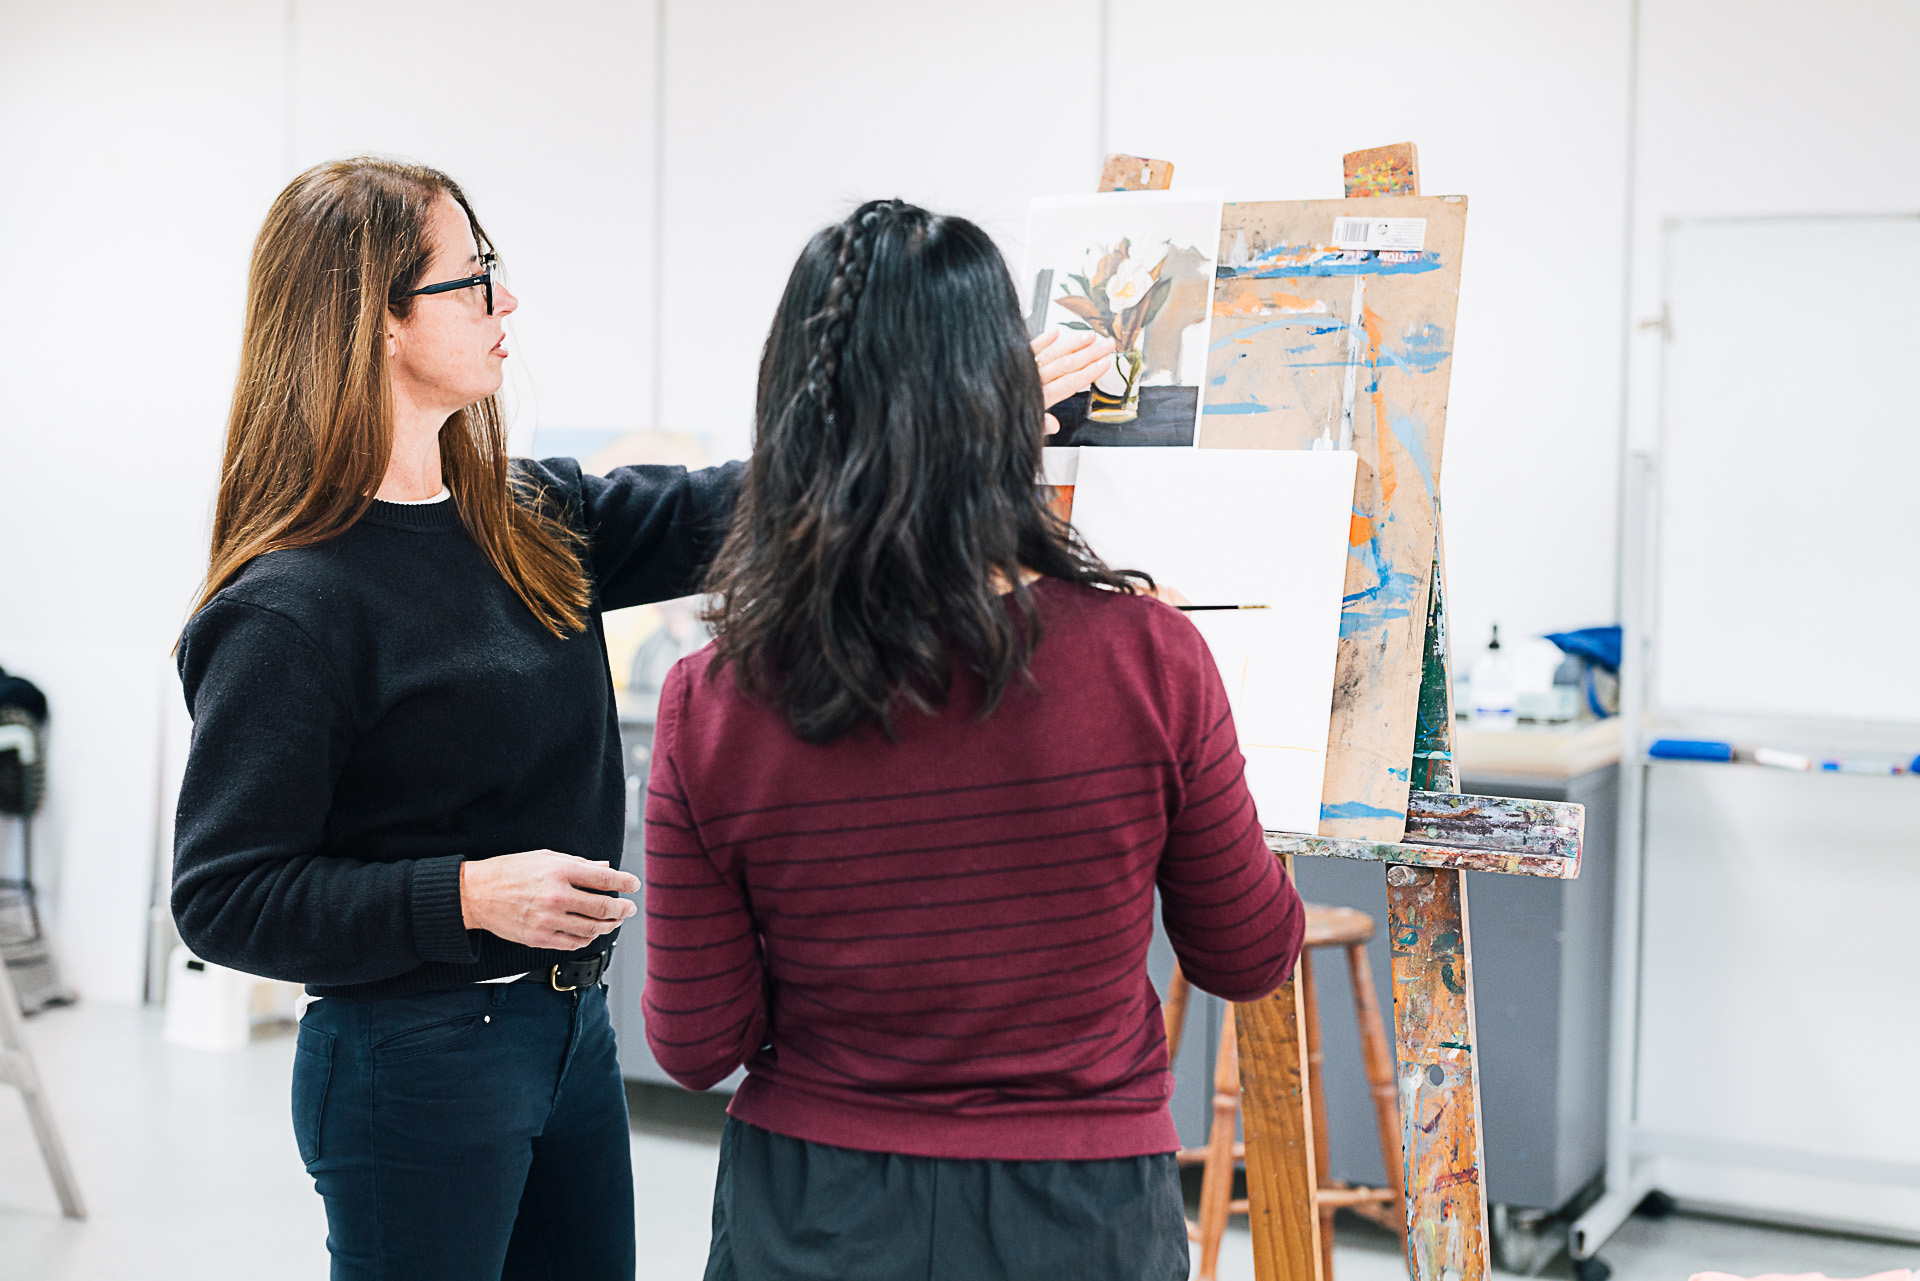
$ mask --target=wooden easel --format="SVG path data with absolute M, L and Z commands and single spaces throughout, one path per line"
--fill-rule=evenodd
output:
M 21 1091 L 29 1119 L 58 1196 L 65 1217 L 84 1220 L 86 1213 L 78 1186 L 25 1038 L 24 1019 L 7 966 L 0 961 L 0 1082 L 16 1086 Z
M 1385 864 L 1406 1204 L 1408 1268 L 1411 1281 L 1483 1281 L 1488 1257 L 1467 897 L 1463 873 L 1468 870 L 1569 879 L 1577 875 L 1585 817 L 1581 805 L 1459 795 L 1452 760 L 1452 702 L 1444 592 L 1444 560 L 1436 494 L 1431 511 L 1409 513 L 1432 522 L 1432 553 L 1422 582 L 1424 640 L 1414 652 L 1411 636 L 1384 672 L 1378 651 L 1364 656 L 1343 643 L 1335 688 L 1381 685 L 1374 706 L 1412 697 L 1413 742 L 1383 742 L 1379 722 L 1337 713 L 1327 758 L 1328 776 L 1373 787 L 1378 762 L 1404 761 L 1405 823 L 1387 836 L 1376 817 L 1358 824 L 1322 823 L 1343 835 L 1267 834 L 1268 844 L 1291 868 L 1296 855 L 1360 859 Z M 1309 1000 L 1298 969 L 1290 982 L 1264 1001 L 1236 1006 L 1246 1177 L 1256 1276 L 1265 1281 L 1325 1281 L 1316 1195 L 1318 1185 L 1306 1049 L 1299 1019 Z M 1417 152 L 1407 142 L 1344 156 L 1345 197 L 1418 196 Z M 1164 189 L 1171 185 L 1172 163 L 1118 155 L 1106 158 L 1099 190 Z M 1372 793 L 1393 797 L 1390 779 Z

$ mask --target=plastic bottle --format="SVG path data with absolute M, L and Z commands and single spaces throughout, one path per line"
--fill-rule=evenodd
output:
M 1492 637 L 1484 653 L 1473 665 L 1469 687 L 1470 705 L 1470 722 L 1475 728 L 1499 731 L 1512 731 L 1517 725 L 1515 684 L 1510 660 L 1501 648 L 1497 622 L 1492 629 Z

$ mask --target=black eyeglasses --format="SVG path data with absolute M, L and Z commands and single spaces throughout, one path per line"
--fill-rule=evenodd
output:
M 490 252 L 482 256 L 480 273 L 469 277 L 429 285 L 405 292 L 401 297 L 436 294 L 480 286 L 484 292 L 487 314 L 494 315 L 494 293 L 496 282 L 504 286 L 503 271 L 496 255 Z

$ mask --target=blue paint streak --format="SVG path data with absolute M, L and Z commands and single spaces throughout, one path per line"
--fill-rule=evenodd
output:
M 1355 251 L 1358 257 L 1335 251 L 1321 252 L 1306 262 L 1280 262 L 1283 257 L 1296 258 L 1307 248 L 1299 246 L 1280 246 L 1263 254 L 1244 267 L 1219 266 L 1215 272 L 1218 279 L 1264 279 L 1320 277 L 1380 276 L 1424 273 L 1440 269 L 1442 264 L 1436 251 L 1424 251 L 1418 254 L 1395 254 L 1406 261 L 1382 261 L 1370 251 Z
M 1431 373 L 1451 355 L 1450 350 L 1445 348 L 1446 333 L 1439 325 L 1427 324 L 1408 336 L 1399 352 L 1383 351 L 1381 356 L 1409 372 Z
M 1402 818 L 1406 817 L 1403 811 L 1371 806 L 1359 801 L 1350 801 L 1333 804 L 1323 804 L 1320 813 L 1321 819 Z
M 1293 346 L 1285 347 L 1284 350 L 1287 354 L 1295 355 L 1315 350 L 1316 344 L 1309 343 L 1298 346 Z
M 1389 775 L 1401 781 L 1409 781 L 1409 769 L 1401 769 L 1389 768 L 1387 771 Z
M 1273 412 L 1268 406 L 1256 401 L 1229 403 L 1209 403 L 1203 406 L 1203 415 L 1241 415 L 1260 414 Z
M 1377 536 L 1351 549 L 1350 554 L 1361 560 L 1373 583 L 1362 591 L 1344 596 L 1340 636 L 1347 638 L 1376 630 L 1388 621 L 1409 617 L 1417 579 L 1414 575 L 1396 571 L 1382 558 Z
M 1424 436 L 1424 422 L 1416 415 L 1399 415 L 1389 413 L 1389 424 L 1394 435 L 1408 452 L 1421 476 L 1429 496 L 1435 493 L 1435 485 L 1431 462 L 1426 452 Z
M 1210 380 L 1210 384 L 1214 386 L 1224 386 L 1227 380 L 1225 373 L 1213 376 Z
M 1346 329 L 1345 323 L 1322 316 L 1300 315 L 1282 317 L 1234 331 L 1227 336 L 1210 343 L 1208 351 L 1218 351 L 1231 345 L 1236 341 L 1266 331 L 1286 327 L 1313 326 L 1313 333 L 1317 336 Z
M 1367 615 L 1343 614 L 1341 622 L 1340 637 L 1344 639 L 1363 635 L 1384 626 L 1385 622 L 1410 617 L 1410 610 L 1403 608 L 1384 608 Z

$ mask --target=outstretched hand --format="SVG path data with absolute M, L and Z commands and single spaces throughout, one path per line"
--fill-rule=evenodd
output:
M 1043 393 L 1043 404 L 1047 409 L 1090 386 L 1113 367 L 1112 358 L 1115 348 L 1114 340 L 1086 331 L 1069 331 L 1052 327 L 1032 340 L 1031 346 L 1038 363 Z M 1046 435 L 1052 435 L 1060 429 L 1059 421 L 1049 411 L 1046 415 Z
M 535 948 L 566 951 L 577 950 L 621 925 L 636 909 L 633 902 L 593 891 L 638 892 L 641 883 L 632 874 L 614 869 L 606 862 L 595 862 L 545 849 L 465 862 L 461 868 L 460 895 L 465 927 L 485 930 L 501 938 Z

